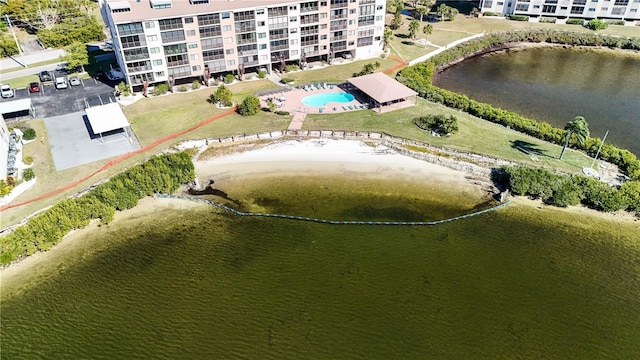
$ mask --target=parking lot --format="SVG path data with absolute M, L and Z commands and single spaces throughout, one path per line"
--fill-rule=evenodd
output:
M 31 98 L 33 106 L 35 110 L 35 117 L 40 118 L 48 118 L 81 111 L 90 106 L 94 106 L 114 102 L 115 98 L 113 94 L 115 83 L 100 81 L 91 78 L 87 79 L 81 79 L 81 84 L 77 86 L 68 86 L 63 89 L 56 89 L 52 81 L 40 83 L 40 91 L 35 93 L 30 93 L 28 88 L 14 89 L 14 97 L 10 98 L 2 98 L 0 101 L 4 102 L 13 100 Z M 67 77 L 66 74 L 51 71 L 52 79 L 59 76 Z M 10 117 L 6 120 L 12 120 L 16 118 Z

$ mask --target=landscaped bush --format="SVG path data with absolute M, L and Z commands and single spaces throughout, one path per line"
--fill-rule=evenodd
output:
M 23 158 L 23 162 L 27 165 L 31 165 L 32 164 L 34 160 L 32 156 L 26 156 Z
M 356 77 L 374 73 L 376 69 L 378 69 L 381 65 L 381 63 L 376 61 L 377 62 L 372 63 L 368 63 L 364 65 L 361 71 L 357 73 L 353 73 L 353 77 Z
M 261 109 L 260 100 L 255 96 L 248 96 L 242 102 L 238 109 L 238 113 L 243 116 L 252 116 L 258 113 Z
M 130 95 L 131 91 L 131 87 L 127 84 L 125 82 L 121 81 L 118 85 L 117 90 L 118 93 L 124 95 L 125 97 Z
M 295 81 L 294 80 L 293 78 L 292 78 L 284 77 L 280 79 L 283 84 L 287 84 Z
M 154 87 L 153 94 L 156 95 L 162 95 L 167 93 L 169 89 L 168 85 L 163 83 L 164 84 L 160 84 Z
M 294 64 L 290 64 L 285 66 L 285 72 L 290 72 L 299 70 L 299 66 Z
M 501 17 L 502 15 L 502 14 L 494 12 L 488 11 L 483 13 L 482 12 L 483 16 L 494 17 Z
M 3 179 L 0 179 L 0 197 L 3 197 L 10 193 L 11 191 L 14 187 L 14 185 L 10 185 L 8 182 Z
M 188 90 L 187 86 L 183 85 L 179 86 L 177 88 L 178 93 L 179 92 L 187 92 Z
M 32 127 L 31 129 L 30 127 L 23 130 L 23 139 L 26 140 L 32 140 L 36 138 L 36 132 Z
M 597 19 L 593 19 L 588 22 L 584 26 L 594 31 L 603 30 L 607 28 L 609 24 L 607 22 Z M 624 26 L 624 20 L 623 22 L 622 26 L 623 24 Z
M 235 81 L 236 78 L 235 77 L 233 74 L 228 74 L 224 76 L 224 82 L 225 84 L 229 84 Z
M 624 25 L 627 23 L 623 20 L 614 20 L 608 19 L 610 20 L 602 21 L 604 22 L 611 25 Z
M 636 212 L 640 210 L 640 181 L 629 181 L 617 188 L 595 179 L 581 176 L 558 175 L 546 170 L 524 166 L 506 166 L 502 168 L 507 175 L 505 184 L 514 195 L 524 195 L 541 200 L 548 204 L 563 207 L 576 205 L 580 203 L 595 210 L 610 212 L 620 210 L 632 211 Z
M 508 15 L 508 19 L 518 21 L 528 21 L 529 19 L 529 17 L 524 15 L 516 15 L 510 14 L 512 15 Z
M 259 79 L 263 79 L 266 78 L 267 74 L 267 72 L 265 71 L 259 71 L 257 76 L 258 76 Z
M 25 181 L 29 181 L 35 178 L 35 174 L 32 168 L 27 168 L 23 170 L 23 175 L 22 173 L 23 178 Z
M 584 20 L 582 19 L 570 18 L 566 20 L 566 24 L 571 25 L 584 25 Z
M 121 210 L 135 206 L 140 198 L 157 193 L 174 193 L 181 184 L 191 181 L 195 178 L 194 168 L 190 156 L 184 153 L 173 154 L 156 156 L 144 163 L 133 167 L 124 172 L 114 176 L 107 182 L 100 185 L 82 197 L 65 199 L 45 211 L 30 219 L 26 224 L 19 227 L 9 234 L 0 238 L 0 264 L 5 265 L 21 256 L 29 255 L 38 251 L 48 249 L 62 239 L 69 231 L 86 226 L 91 219 L 101 219 L 102 223 L 109 223 L 113 218 L 116 209 Z
M 589 46 L 603 46 L 626 49 L 640 50 L 640 38 L 629 38 L 608 36 L 592 33 L 579 33 L 554 30 L 537 29 L 533 30 L 508 32 L 491 34 L 459 45 L 441 53 L 424 62 L 405 68 L 396 78 L 402 83 L 418 92 L 420 96 L 432 101 L 441 103 L 447 106 L 459 109 L 477 117 L 496 123 L 547 141 L 562 145 L 566 134 L 563 129 L 556 128 L 547 123 L 538 121 L 470 99 L 466 96 L 439 88 L 431 84 L 434 71 L 438 68 L 458 59 L 478 53 L 488 48 L 496 48 L 502 45 L 514 42 L 543 42 Z M 617 165 L 634 180 L 640 180 L 640 162 L 634 154 L 627 150 L 621 149 L 609 144 L 604 144 L 601 153 L 601 159 Z M 572 147 L 584 150 L 591 156 L 595 155 L 601 140 L 594 138 L 588 138 L 583 145 L 572 141 Z
M 558 20 L 554 17 L 540 17 L 539 20 L 540 23 L 556 23 L 556 20 Z
M 200 81 L 196 80 L 194 80 L 191 85 L 191 88 L 194 90 L 200 89 L 201 85 Z
M 290 115 L 290 113 L 286 111 L 275 111 L 275 114 L 280 115 L 286 116 Z
M 454 133 L 458 132 L 458 125 L 457 118 L 452 115 L 447 116 L 440 114 L 436 115 L 430 115 L 419 117 L 414 119 L 414 123 L 420 128 L 424 130 L 428 130 L 433 132 L 441 136 L 445 136 Z

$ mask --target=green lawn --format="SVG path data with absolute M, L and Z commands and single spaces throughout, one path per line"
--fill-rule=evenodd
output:
M 384 71 L 398 64 L 398 61 L 392 59 L 372 58 L 372 59 L 357 61 L 345 61 L 344 63 L 313 69 L 284 74 L 283 77 L 295 79 L 293 80 L 297 83 L 312 82 L 341 82 L 348 78 L 352 77 L 354 73 L 360 72 L 365 64 L 379 62 L 382 66 L 376 71 Z
M 45 61 L 29 64 L 29 67 L 34 68 L 32 67 L 37 67 L 52 64 L 56 64 L 60 62 L 60 60 L 58 59 L 54 59 L 46 61 Z M 15 66 L 17 67 L 13 67 L 5 69 L 0 69 L 0 74 L 3 74 L 21 70 L 25 69 L 26 68 L 19 66 Z
M 581 171 L 582 167 L 590 165 L 591 159 L 583 153 L 576 151 L 568 151 L 565 155 L 563 161 L 556 159 L 560 153 L 561 147 L 520 133 L 455 110 L 433 103 L 419 99 L 418 104 L 413 107 L 380 114 L 370 110 L 353 111 L 334 114 L 309 114 L 304 123 L 304 129 L 309 130 L 329 129 L 342 130 L 356 130 L 385 132 L 389 134 L 430 144 L 504 159 L 508 159 L 536 166 L 559 168 L 567 171 L 576 172 Z M 451 114 L 457 117 L 460 129 L 458 133 L 449 137 L 434 137 L 414 125 L 412 120 L 416 117 L 431 114 Z M 531 156 L 517 148 L 526 147 L 539 155 Z

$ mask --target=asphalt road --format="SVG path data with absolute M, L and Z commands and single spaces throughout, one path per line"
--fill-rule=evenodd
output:
M 89 106 L 94 106 L 117 101 L 113 95 L 115 83 L 98 81 L 94 79 L 81 79 L 81 86 L 69 86 L 65 89 L 56 89 L 52 82 L 41 83 L 40 92 L 36 93 L 29 93 L 28 88 L 14 89 L 14 98 L 1 99 L 0 102 L 10 101 L 20 99 L 31 98 L 32 102 L 37 118 L 46 118 L 75 112 L 82 111 Z M 8 122 L 18 118 L 4 117 Z M 56 76 L 67 76 L 63 74 L 56 74 Z

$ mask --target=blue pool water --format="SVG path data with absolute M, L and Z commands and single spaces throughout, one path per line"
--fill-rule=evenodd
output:
M 354 95 L 347 93 L 324 93 L 322 94 L 318 94 L 307 96 L 302 99 L 302 103 L 308 106 L 325 106 L 327 103 L 334 102 L 346 103 L 354 100 Z

